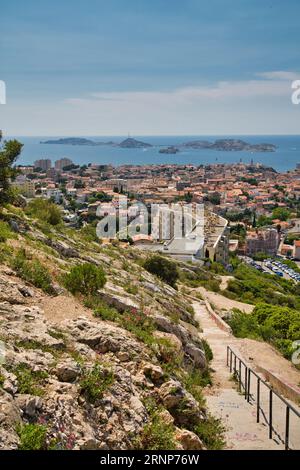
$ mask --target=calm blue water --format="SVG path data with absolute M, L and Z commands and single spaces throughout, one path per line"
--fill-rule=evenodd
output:
M 156 146 L 148 149 L 124 149 L 108 146 L 99 147 L 56 145 L 40 145 L 40 140 L 49 140 L 51 137 L 27 137 L 13 136 L 25 144 L 19 162 L 21 164 L 32 164 L 36 159 L 49 158 L 54 161 L 62 157 L 69 157 L 77 164 L 86 164 L 91 163 L 120 165 L 125 164 L 134 164 L 138 165 L 149 164 L 160 164 L 165 163 L 186 164 L 232 163 L 242 161 L 249 164 L 251 160 L 270 166 L 280 172 L 296 168 L 296 164 L 300 162 L 300 136 L 221 136 L 180 136 L 146 137 L 140 136 L 135 138 Z M 184 150 L 175 155 L 159 154 L 159 146 L 175 145 L 192 140 L 214 140 L 218 138 L 238 138 L 250 143 L 271 143 L 277 145 L 279 149 L 274 153 L 227 152 L 209 150 Z M 89 137 L 91 140 L 121 142 L 125 137 L 96 137 Z M 56 139 L 55 135 L 51 139 Z

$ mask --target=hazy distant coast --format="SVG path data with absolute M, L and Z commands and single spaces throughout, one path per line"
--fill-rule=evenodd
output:
M 276 152 L 276 145 L 268 143 L 251 144 L 239 139 L 219 139 L 213 142 L 205 140 L 196 140 L 183 143 L 174 147 L 173 145 L 163 146 L 164 148 L 160 150 L 160 153 L 177 153 L 182 149 L 202 149 L 222 151 L 228 151 L 232 152 L 237 151 L 262 152 Z M 87 146 L 114 146 L 122 148 L 150 148 L 154 146 L 152 144 L 140 141 L 130 137 L 124 140 L 120 144 L 112 141 L 105 142 L 90 140 L 91 139 L 72 137 L 74 138 L 62 138 L 54 140 L 41 141 L 40 144 Z

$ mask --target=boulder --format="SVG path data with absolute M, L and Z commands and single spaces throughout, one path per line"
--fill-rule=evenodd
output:
M 205 352 L 194 345 L 194 344 L 190 343 L 186 344 L 184 349 L 186 354 L 188 354 L 191 358 L 195 367 L 197 367 L 201 369 L 205 369 L 207 367 L 207 363 L 206 359 Z
M 164 377 L 164 373 L 161 367 L 153 364 L 151 363 L 146 363 L 143 367 L 143 372 L 146 377 L 151 379 L 153 383 L 157 383 L 160 382 L 163 378 Z
M 32 418 L 36 417 L 39 410 L 41 410 L 42 406 L 42 399 L 39 397 L 27 394 L 19 394 L 18 396 L 17 394 L 15 401 L 18 406 L 26 416 Z
M 115 293 L 104 290 L 106 289 L 102 289 L 98 291 L 98 295 L 109 305 L 115 308 L 121 313 L 125 312 L 127 310 L 133 309 L 138 310 L 139 308 L 139 304 L 133 300 L 127 295 L 122 295 Z
M 174 380 L 170 380 L 162 385 L 159 390 L 159 395 L 163 404 L 172 415 L 175 421 L 175 424 L 180 426 L 191 427 L 202 419 L 205 419 L 205 415 L 201 409 L 199 404 L 191 394 L 185 390 L 179 382 Z
M 159 390 L 159 395 L 162 401 L 164 406 L 169 410 L 177 407 L 182 401 L 186 394 L 186 393 L 180 382 L 174 380 L 170 380 L 162 385 Z
M 97 352 L 104 354 L 110 352 L 114 353 L 125 352 L 131 355 L 136 354 L 141 355 L 141 360 L 143 357 L 143 346 L 133 338 L 123 329 L 104 321 L 92 321 L 82 318 L 80 318 L 67 323 L 66 326 L 69 330 L 73 338 L 77 340 L 80 343 L 84 343 Z
M 181 429 L 177 428 L 176 430 L 175 437 L 176 441 L 179 443 L 180 449 L 185 450 L 204 450 L 205 448 L 203 444 L 199 438 L 196 434 L 190 431 L 185 429 Z
M 79 375 L 81 370 L 79 364 L 73 360 L 71 359 L 66 359 L 56 365 L 55 371 L 54 371 L 58 379 L 62 382 L 71 382 L 75 381 L 78 376 Z
M 6 392 L 0 388 L 0 428 L 11 429 L 15 429 L 16 425 L 21 423 L 21 416 L 19 408 L 16 404 L 11 395 Z
M 195 366 L 203 369 L 207 367 L 207 364 L 204 350 L 202 348 L 202 344 L 200 338 L 193 335 L 186 329 L 182 325 L 173 323 L 171 320 L 161 315 L 154 315 L 152 318 L 157 327 L 164 332 L 174 335 L 179 339 L 183 346 L 183 349 L 185 353 L 192 361 Z

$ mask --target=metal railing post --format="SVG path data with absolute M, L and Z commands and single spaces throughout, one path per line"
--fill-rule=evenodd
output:
M 226 362 L 228 368 L 229 365 L 229 346 L 227 346 L 227 355 Z
M 232 373 L 232 354 L 233 354 L 231 349 L 230 354 L 230 373 Z
M 257 382 L 257 423 L 261 422 L 260 421 L 260 379 L 258 379 Z
M 248 369 L 246 365 L 245 368 L 245 400 L 247 400 L 247 394 L 248 388 L 247 384 L 248 374 Z
M 290 415 L 290 409 L 287 405 L 286 412 L 286 421 L 285 438 L 285 450 L 289 450 L 289 433 Z
M 272 439 L 273 433 L 273 392 L 274 391 L 270 390 L 269 399 L 269 438 Z
M 251 370 L 249 367 L 248 372 L 248 384 L 247 382 L 248 390 L 248 394 L 247 399 L 248 403 L 250 402 L 251 390 Z
M 241 361 L 239 358 L 239 392 L 241 392 Z

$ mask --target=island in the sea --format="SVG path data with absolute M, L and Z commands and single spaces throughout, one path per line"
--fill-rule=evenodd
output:
M 159 152 L 159 153 L 164 154 L 175 154 L 179 152 L 180 151 L 179 148 L 178 148 L 174 146 L 168 146 L 170 147 L 160 149 Z
M 200 149 L 208 149 L 220 151 L 239 151 L 262 152 L 276 152 L 276 146 L 272 144 L 267 143 L 255 144 L 250 144 L 242 140 L 238 139 L 219 139 L 214 142 L 199 140 L 188 142 L 181 145 L 185 148 Z
M 41 141 L 40 143 L 43 144 L 64 145 L 89 146 L 112 145 L 115 143 L 111 141 L 107 142 L 99 142 L 84 138 L 76 138 L 72 137 L 70 138 L 62 138 L 54 140 Z
M 189 149 L 198 150 L 202 149 L 222 151 L 239 151 L 262 152 L 276 152 L 276 146 L 269 143 L 251 144 L 239 139 L 219 139 L 214 142 L 212 142 L 205 140 L 197 140 L 186 142 L 176 146 L 170 145 L 159 149 L 159 153 L 164 154 L 176 154 L 182 149 Z M 70 137 L 68 138 L 61 138 L 54 140 L 40 141 L 41 144 L 71 145 L 84 146 L 113 146 L 126 149 L 131 149 L 148 148 L 153 147 L 151 144 L 128 137 L 120 143 L 118 143 L 111 141 L 106 142 L 90 140 L 90 139 L 75 137 Z
M 118 147 L 123 148 L 147 148 L 152 147 L 152 145 L 129 137 L 120 143 L 118 143 L 111 141 L 106 142 L 90 140 L 90 139 L 74 137 L 70 137 L 68 138 L 61 138 L 52 140 L 42 141 L 39 143 L 44 144 L 60 145 L 93 146 L 102 146 L 109 145 Z
M 143 142 L 130 137 L 126 139 L 119 144 L 118 143 L 118 147 L 125 148 L 148 148 L 152 147 L 152 145 L 148 143 Z

